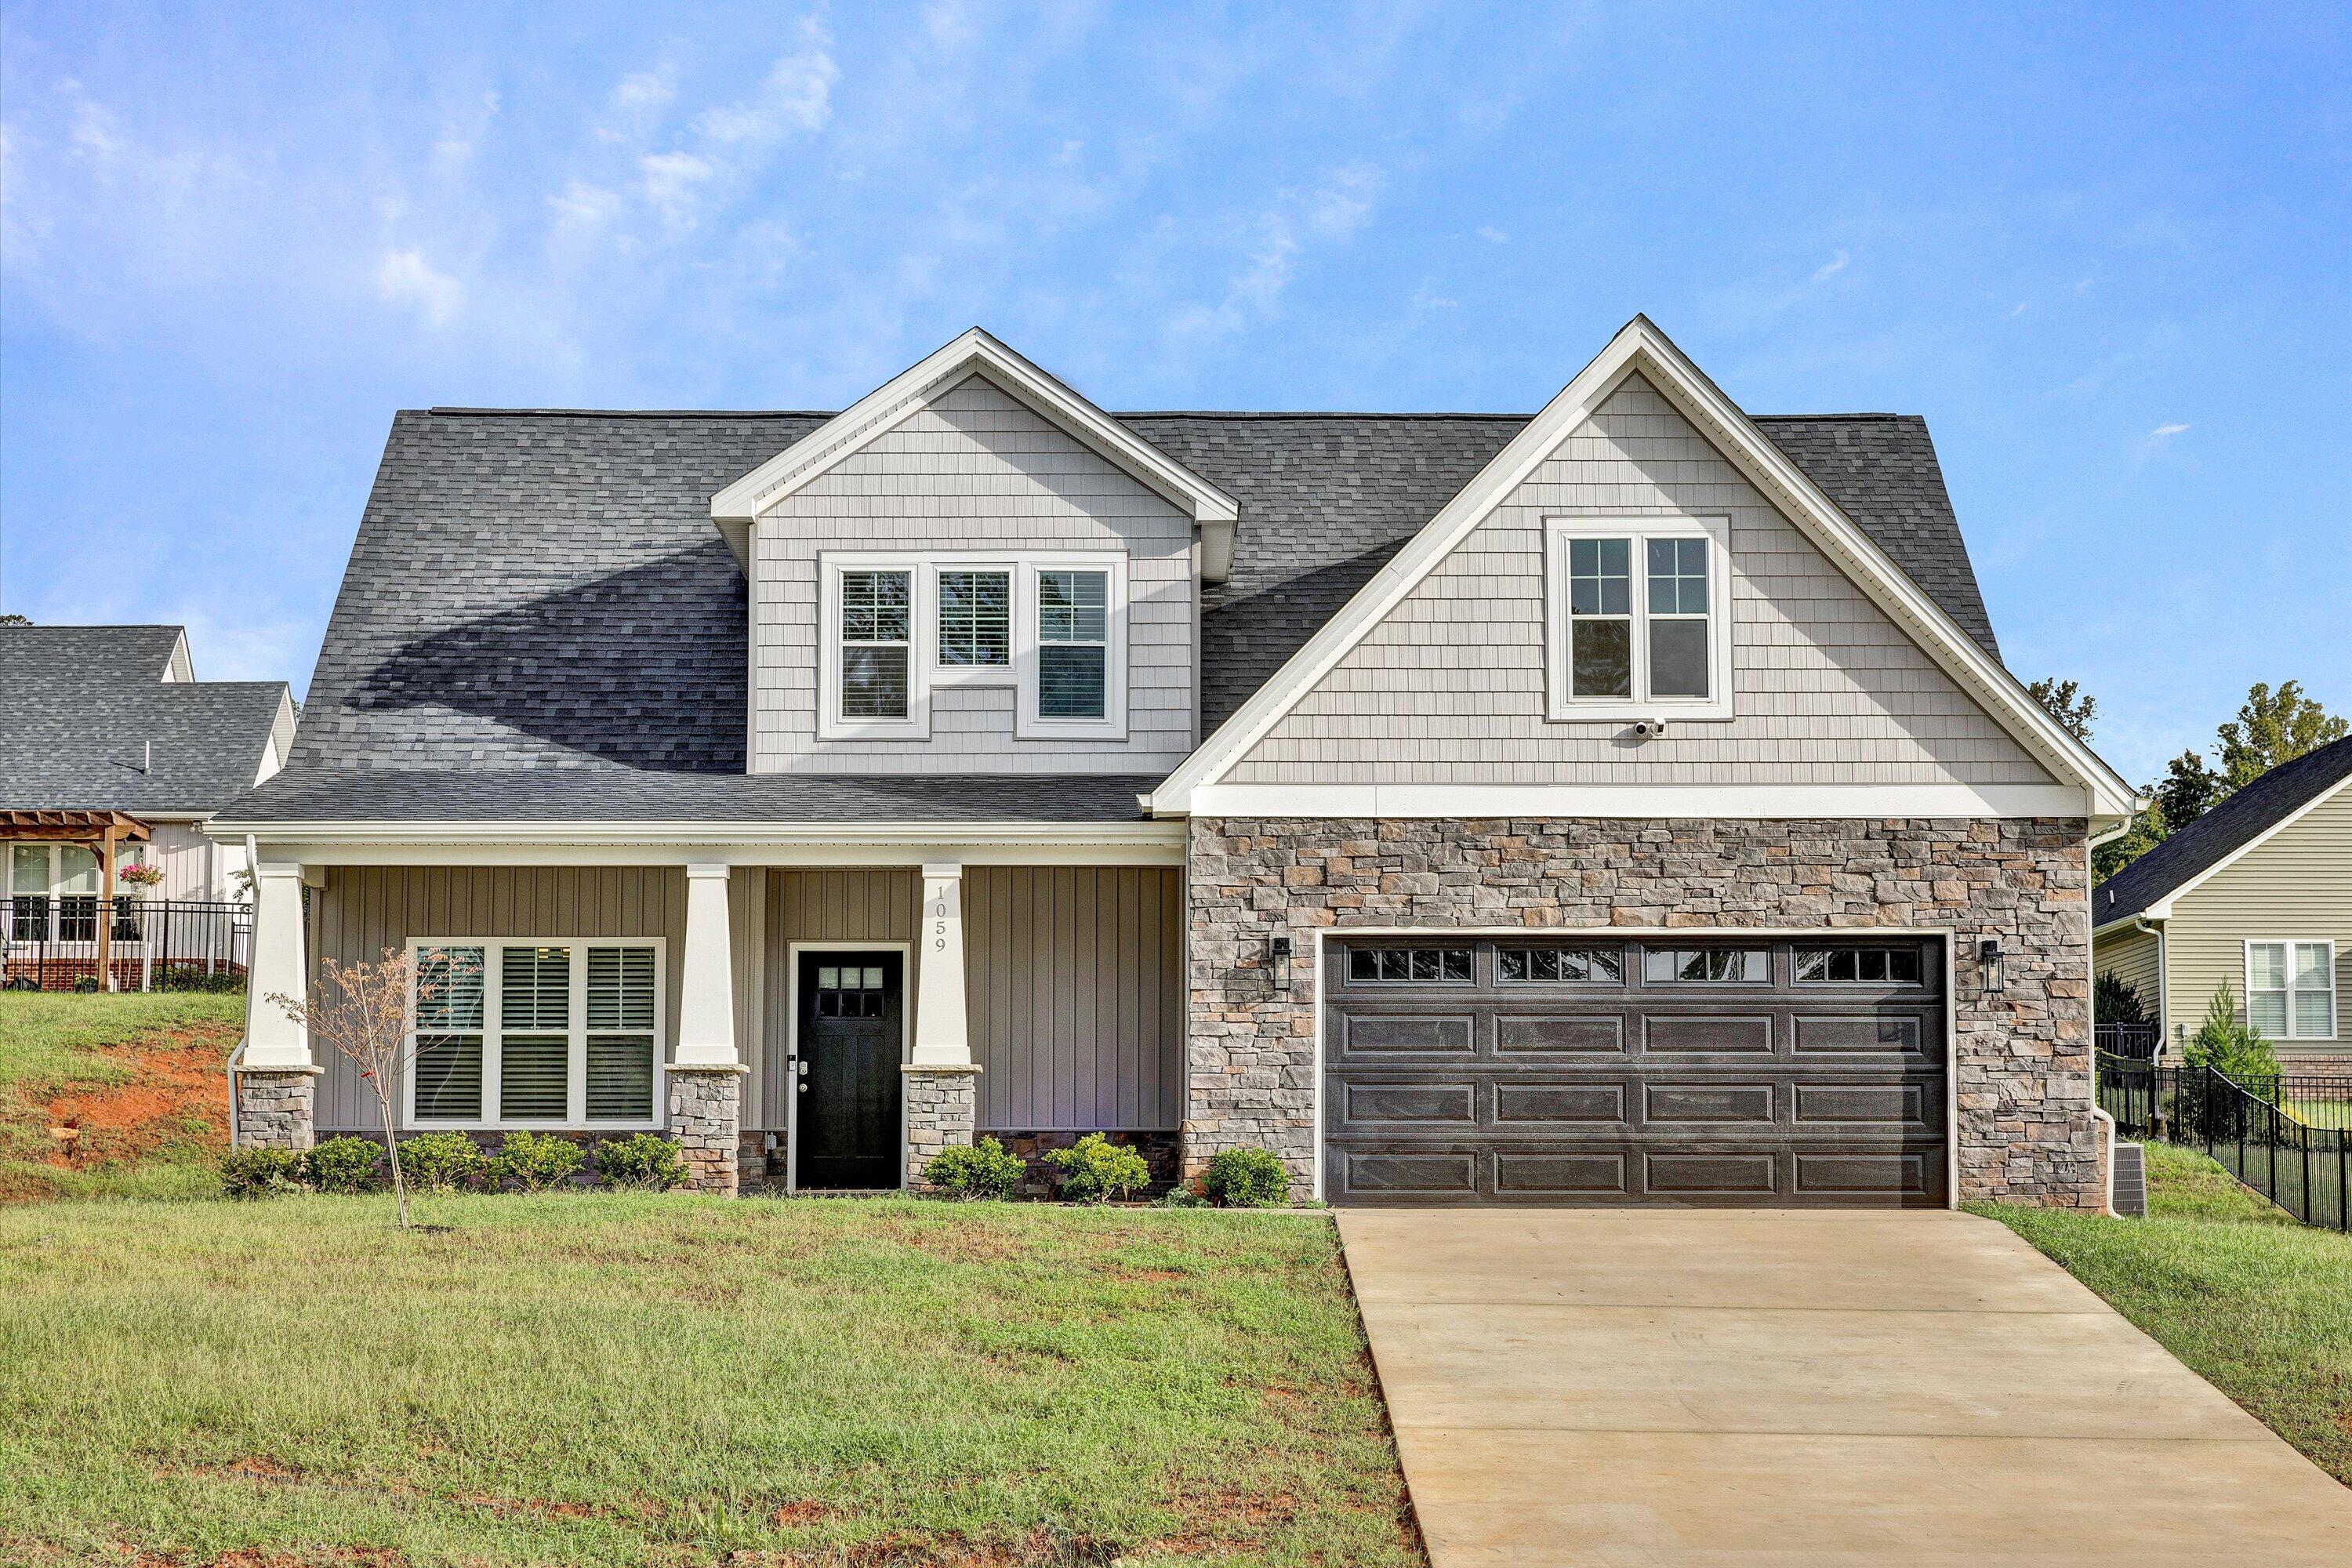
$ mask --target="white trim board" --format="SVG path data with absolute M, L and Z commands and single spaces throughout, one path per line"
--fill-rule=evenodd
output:
M 1559 785 L 1207 784 L 1191 791 L 1190 813 L 1201 816 L 1452 818 L 1532 817 L 1801 819 L 2074 817 L 2087 814 L 2086 792 L 2070 785 L 1798 785 L 1758 784 Z
M 2047 714 L 2023 687 L 1923 592 L 1645 317 L 1637 316 L 1250 699 L 1171 774 L 1150 798 L 1153 811 L 1166 815 L 1188 814 L 1194 791 L 1219 782 L 1478 524 L 1495 510 L 1633 371 L 1644 375 L 1940 667 L 2059 779 L 2082 790 L 2093 818 L 2130 816 L 2142 803 L 2129 784 Z
M 936 397 L 977 373 L 1192 516 L 1202 529 L 1204 577 L 1221 582 L 1239 510 L 1234 500 L 1139 437 L 1091 402 L 976 326 L 886 383 L 711 498 L 710 515 L 747 573 L 752 524 L 819 475 L 886 434 Z

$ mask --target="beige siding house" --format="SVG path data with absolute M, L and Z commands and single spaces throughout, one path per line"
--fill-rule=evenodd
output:
M 2222 986 L 2230 989 L 2239 1016 L 2265 1035 L 2288 1071 L 2352 1071 L 2352 1025 L 2345 1020 L 2345 999 L 2352 994 L 2352 739 L 2335 742 L 2266 773 L 2095 889 L 2095 964 L 2134 986 L 2169 1052 L 2177 1056 Z
M 967 333 L 838 415 L 649 415 L 434 409 L 398 416 L 323 647 L 292 763 L 211 826 L 261 846 L 259 965 L 290 990 L 323 959 L 407 952 L 438 983 L 420 1003 L 396 1110 L 410 1129 L 670 1131 L 713 1189 L 831 1190 L 915 1185 L 938 1148 L 986 1133 L 1027 1155 L 1096 1131 L 1141 1148 L 1163 1182 L 1244 1143 L 1282 1156 L 1300 1193 L 1344 1203 L 2104 1204 L 2105 1161 L 2090 1072 L 2088 843 L 2134 809 L 2132 792 L 2044 715 L 2003 668 L 1923 423 L 1892 415 L 1751 419 L 1646 321 L 1636 320 L 1536 416 L 1109 414 L 984 332 Z M 366 1124 L 365 1088 L 281 1016 L 257 1010 L 236 1068 L 241 1137 L 296 1142 Z

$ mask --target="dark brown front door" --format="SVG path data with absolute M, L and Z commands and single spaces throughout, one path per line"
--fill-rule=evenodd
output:
M 1574 938 L 1408 937 L 1334 940 L 1327 946 L 1323 1039 L 1326 1194 L 1338 1204 L 1675 1204 L 1736 1205 L 1941 1205 L 1948 1188 L 1945 956 L 1939 939 L 1830 931 L 1801 937 L 1626 939 L 1598 931 Z
M 900 1186 L 902 956 L 895 952 L 803 952 L 796 987 L 799 1016 L 795 1180 L 798 1187 L 822 1189 L 887 1189 Z

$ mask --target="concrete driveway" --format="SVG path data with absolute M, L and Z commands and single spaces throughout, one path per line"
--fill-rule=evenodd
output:
M 1487 1563 L 1689 1565 L 2112 1564 L 2284 1565 L 2352 1563 L 2352 1496 L 2009 1230 L 1960 1214 L 1488 1209 L 1342 1212 L 1339 1226 L 1413 1501 L 1436 1568 Z

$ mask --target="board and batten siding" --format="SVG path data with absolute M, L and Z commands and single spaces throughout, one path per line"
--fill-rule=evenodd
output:
M 2273 1042 L 2283 1059 L 2305 1053 L 2341 1056 L 2347 1046 L 2347 1002 L 2352 1002 L 2352 784 L 2339 784 L 2335 791 L 2205 881 L 2176 898 L 2165 928 L 2168 995 L 2168 1040 L 2173 1040 L 2175 1025 L 2195 1033 L 2216 989 L 2226 981 L 2235 996 L 2242 1019 L 2245 1010 L 2244 942 L 2261 940 L 2335 941 L 2336 1037 L 2332 1041 L 2286 1040 Z
M 684 940 L 685 878 L 681 868 L 539 868 L 329 867 L 324 887 L 312 890 L 309 945 L 314 987 L 320 961 L 330 957 L 347 964 L 378 960 L 385 948 L 402 949 L 412 937 L 509 938 L 560 937 L 664 938 L 665 1055 L 675 1047 L 679 1000 L 677 986 Z M 315 1121 L 321 1136 L 346 1131 L 376 1131 L 378 1114 L 371 1095 L 351 1063 L 320 1043 Z
M 2154 932 L 2129 929 L 2095 938 L 2094 976 L 2111 973 L 2135 990 L 2147 1016 L 2162 1021 L 2161 943 Z M 2105 1018 L 2095 1018 L 2095 1023 L 2115 1022 Z
M 981 1067 L 977 1125 L 983 1131 L 1175 1130 L 1181 1121 L 1184 994 L 1182 977 L 1182 871 L 1174 868 L 968 868 L 964 886 L 968 1000 L 972 1055 Z
M 1651 384 L 1631 375 L 1362 639 L 1226 776 L 1231 784 L 2048 784 L 2051 775 L 1802 534 Z M 1636 749 L 1621 742 L 1626 724 L 1547 721 L 1544 524 L 1548 517 L 1728 516 L 1734 719 L 1682 722 Z
M 772 869 L 768 872 L 764 941 L 767 949 L 762 1050 L 753 1080 L 761 1085 L 758 1101 L 759 1130 L 781 1131 L 787 1127 L 791 1085 L 785 1070 L 797 1001 L 790 952 L 794 942 L 907 944 L 911 952 L 901 1010 L 910 1031 L 915 988 L 919 983 L 919 953 L 914 951 L 921 895 L 919 872 L 905 868 Z
M 974 867 L 964 871 L 967 1020 L 972 1058 L 981 1067 L 977 1123 L 982 1131 L 1173 1130 L 1181 1122 L 1182 1045 L 1181 871 L 1174 868 Z M 798 998 L 791 954 L 793 943 L 908 943 L 912 958 L 904 1005 L 909 1026 L 923 973 L 919 942 L 921 882 L 912 868 L 774 869 L 768 872 L 763 1062 L 756 1075 L 761 1130 L 783 1130 L 793 1087 L 784 1068 Z
M 1194 744 L 1192 523 L 1187 514 L 984 378 L 975 375 L 953 386 L 868 446 L 817 477 L 758 521 L 753 531 L 751 773 L 1139 773 L 1174 768 Z M 933 685 L 928 741 L 819 739 L 820 556 L 824 552 L 1113 550 L 1127 552 L 1127 741 L 1022 739 L 1016 735 L 1015 689 L 1010 685 Z

